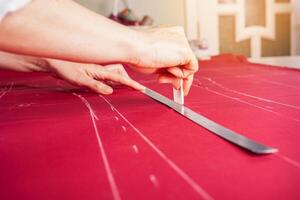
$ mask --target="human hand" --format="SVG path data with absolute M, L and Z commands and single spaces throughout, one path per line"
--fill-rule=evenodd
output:
M 85 87 L 97 93 L 106 94 L 110 94 L 113 92 L 113 88 L 109 85 L 121 84 L 126 85 L 133 88 L 137 90 L 144 90 L 144 86 L 143 86 L 129 77 L 126 71 L 122 65 L 118 64 L 104 66 L 93 64 L 77 63 L 58 60 L 51 59 L 47 59 L 49 64 L 49 68 L 53 75 L 66 81 L 70 83 L 81 87 Z
M 94 64 L 78 63 L 59 60 L 19 55 L 0 51 L 0 69 L 4 69 L 8 70 L 24 72 L 39 72 L 52 73 L 55 77 L 60 78 L 74 85 L 81 86 L 88 88 L 95 92 L 103 94 L 111 94 L 114 90 L 108 85 L 123 84 L 133 88 L 137 90 L 144 90 L 144 86 L 133 80 L 129 77 L 126 71 L 123 66 L 119 64 L 103 66 Z
M 172 83 L 174 87 L 178 89 L 180 86 L 180 79 L 183 79 L 183 89 L 186 96 L 188 94 L 193 81 L 193 77 L 194 73 L 198 71 L 198 62 L 191 49 L 185 36 L 184 31 L 181 27 L 166 27 L 162 28 L 158 28 L 142 29 L 137 31 L 142 32 L 144 44 L 142 45 L 140 58 L 135 65 L 131 66 L 134 70 L 144 73 L 158 73 L 159 75 L 158 81 L 161 83 Z

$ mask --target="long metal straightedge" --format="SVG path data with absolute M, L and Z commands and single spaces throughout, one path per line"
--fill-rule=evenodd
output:
M 184 106 L 177 103 L 158 93 L 148 88 L 146 88 L 143 93 L 155 100 L 171 108 L 180 114 L 208 130 L 222 138 L 232 143 L 253 153 L 258 154 L 269 154 L 274 153 L 278 151 L 278 149 L 266 146 L 262 144 L 256 142 L 223 126 L 203 116 Z

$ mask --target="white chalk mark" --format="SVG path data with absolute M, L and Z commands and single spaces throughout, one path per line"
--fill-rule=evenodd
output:
M 207 87 L 202 87 L 195 85 L 193 86 L 204 89 L 209 92 L 213 93 L 217 95 L 225 97 L 239 102 L 242 103 L 249 105 L 253 107 L 258 108 L 271 113 L 279 116 L 284 117 L 291 120 L 298 122 L 300 122 L 300 119 L 289 117 L 283 115 L 277 112 L 267 109 L 263 107 L 259 106 L 256 105 L 240 99 L 238 98 L 227 95 L 224 94 L 210 89 Z
M 82 96 L 75 93 L 71 93 L 74 95 L 80 98 L 87 108 L 89 109 L 90 113 L 94 119 L 95 118 L 97 120 L 99 120 L 94 111 L 91 107 L 88 101 L 83 97 Z
M 159 188 L 159 184 L 158 180 L 156 176 L 152 174 L 150 174 L 149 177 L 150 180 L 156 188 Z
M 176 173 L 199 195 L 205 200 L 212 200 L 213 198 L 199 185 L 185 172 L 177 165 L 171 160 L 160 150 L 143 134 L 142 134 L 140 130 L 136 128 L 133 124 L 118 111 L 105 97 L 101 95 L 98 95 L 111 106 L 113 106 L 115 110 L 123 120 L 127 122 L 143 140 L 160 156 Z
M 140 153 L 139 152 L 139 150 L 137 146 L 136 145 L 132 145 L 132 147 L 136 154 Z
M 22 107 L 31 107 L 29 106 L 33 105 L 33 103 L 26 103 L 22 104 L 20 104 L 17 106 L 21 108 Z
M 272 76 L 271 77 L 277 76 L 290 75 L 287 73 L 278 73 L 276 74 L 262 74 L 264 75 L 258 74 L 254 74 L 240 75 L 236 75 L 233 77 L 238 78 L 243 78 L 258 77 L 268 77 Z M 234 74 L 230 74 L 228 75 L 232 75 Z M 224 74 L 226 74 L 225 72 Z
M 105 165 L 105 170 L 107 174 L 113 197 L 114 200 L 121 200 L 121 198 L 116 184 L 114 179 L 112 171 L 107 158 L 100 136 L 96 123 L 95 119 L 98 119 L 93 110 L 91 106 L 87 100 L 83 97 L 82 96 L 75 93 L 72 94 L 76 96 L 86 105 L 87 109 L 88 108 L 92 121 L 94 129 L 97 139 L 100 152 L 103 159 L 104 167 Z
M 264 82 L 265 82 L 273 84 L 287 87 L 299 90 L 300 88 L 298 87 L 287 84 L 282 83 L 278 82 L 265 79 L 258 79 Z
M 290 164 L 300 169 L 300 163 L 286 156 L 278 154 L 276 154 L 277 156 Z
M 266 108 L 271 110 L 274 109 L 273 107 L 269 106 L 265 106 Z
M 115 117 L 115 120 L 118 121 L 119 121 L 119 119 L 116 115 Z
M 279 105 L 288 107 L 300 110 L 300 107 L 295 105 L 292 105 L 276 101 L 260 97 L 259 97 L 242 92 L 234 90 L 224 86 L 221 84 L 210 78 L 204 78 L 207 80 L 211 83 L 227 91 L 231 91 L 230 92 L 238 94 L 244 96 L 252 98 L 266 102 L 271 103 L 277 104 Z
M 231 97 L 233 96 L 226 95 L 222 93 L 218 92 L 214 90 L 209 89 L 208 87 L 204 87 L 203 89 L 205 89 L 205 90 L 215 94 L 221 96 L 237 101 L 251 106 L 257 108 L 264 110 L 268 112 L 274 113 L 278 114 L 274 111 L 272 111 L 260 106 L 258 106 L 254 104 L 248 102 L 240 99 L 236 97 Z
M 128 129 L 124 126 L 122 126 L 123 131 L 126 132 L 127 130 Z
M 1 91 L 0 95 L 0 99 L 9 92 L 10 92 L 14 84 L 12 81 L 10 85 L 8 89 L 7 87 L 2 90 Z

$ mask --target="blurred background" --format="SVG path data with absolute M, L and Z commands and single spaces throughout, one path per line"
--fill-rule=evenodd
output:
M 223 53 L 231 53 L 240 54 L 255 59 L 265 57 L 274 57 L 293 56 L 300 55 L 300 0 L 129 0 L 125 1 L 121 0 L 77 0 L 78 3 L 105 16 L 109 16 L 114 13 L 122 12 L 127 6 L 134 13 L 135 17 L 141 20 L 145 14 L 152 18 L 155 25 L 176 25 L 183 26 L 189 39 L 196 48 L 199 47 L 199 52 L 200 56 L 206 55 L 215 55 Z

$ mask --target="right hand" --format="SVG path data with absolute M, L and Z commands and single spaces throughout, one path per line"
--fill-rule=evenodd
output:
M 163 28 L 158 28 L 142 29 L 138 31 L 142 33 L 144 39 L 144 43 L 141 50 L 142 52 L 140 58 L 137 62 L 136 65 L 132 66 L 135 70 L 144 73 L 158 73 L 159 77 L 158 81 L 162 83 L 172 83 L 174 87 L 178 89 L 180 86 L 180 79 L 184 79 L 183 86 L 185 95 L 188 94 L 193 81 L 193 77 L 194 73 L 198 71 L 198 62 L 190 47 L 186 37 L 184 31 L 181 27 L 165 27 Z

